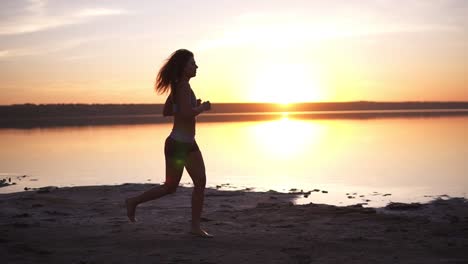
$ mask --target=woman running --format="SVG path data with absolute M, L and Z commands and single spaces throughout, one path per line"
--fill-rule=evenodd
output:
M 203 208 L 206 179 L 205 167 L 202 155 L 195 139 L 196 116 L 203 112 L 211 109 L 211 105 L 209 101 L 201 103 L 201 100 L 197 100 L 193 91 L 189 83 L 190 79 L 196 76 L 197 66 L 192 52 L 185 49 L 176 50 L 161 68 L 157 76 L 155 87 L 156 91 L 161 94 L 170 92 L 165 104 L 163 112 L 164 116 L 173 115 L 173 127 L 172 131 L 166 140 L 164 150 L 166 171 L 164 184 L 150 189 L 137 196 L 126 199 L 127 214 L 130 221 L 135 222 L 135 213 L 136 207 L 140 204 L 175 192 L 178 186 L 185 168 L 192 179 L 194 185 L 192 197 L 192 214 L 191 229 L 190 233 L 202 237 L 213 237 L 209 233 L 202 229 L 200 225 L 201 213 Z

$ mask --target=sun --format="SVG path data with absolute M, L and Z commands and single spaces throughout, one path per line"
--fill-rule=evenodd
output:
M 310 102 L 323 100 L 323 92 L 320 87 L 316 73 L 304 64 L 272 64 L 261 68 L 261 69 L 255 77 L 252 83 L 251 94 L 251 100 L 255 102 L 262 102 L 277 103 L 283 105 L 300 102 Z

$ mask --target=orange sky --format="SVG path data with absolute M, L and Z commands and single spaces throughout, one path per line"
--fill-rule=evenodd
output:
M 60 2 L 35 0 L 31 1 L 13 1 L 0 4 L 0 104 L 37 103 L 161 103 L 165 97 L 155 95 L 152 87 L 156 72 L 168 56 L 178 48 L 192 49 L 199 67 L 198 76 L 190 82 L 198 97 L 215 102 L 275 102 L 344 101 L 364 100 L 387 101 L 468 101 L 468 2 L 461 0 L 434 1 L 430 0 L 405 2 L 377 0 L 349 1 L 271 1 L 196 1 L 180 0 L 167 3 L 160 1 L 86 1 Z

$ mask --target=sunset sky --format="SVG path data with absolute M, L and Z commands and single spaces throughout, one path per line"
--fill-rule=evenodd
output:
M 194 51 L 199 70 L 191 84 L 198 97 L 215 102 L 269 102 L 288 103 L 292 102 L 369 100 L 382 101 L 468 101 L 468 0 L 416 0 L 404 1 L 386 0 L 268 1 L 246 0 L 181 0 L 167 1 L 159 0 L 135 1 L 125 0 L 81 1 L 1 0 L 0 8 L 0 104 L 43 103 L 161 103 L 165 98 L 153 91 L 154 79 L 159 68 L 173 51 L 182 47 Z

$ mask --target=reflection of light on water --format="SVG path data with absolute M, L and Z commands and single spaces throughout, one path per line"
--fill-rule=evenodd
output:
M 251 127 L 252 133 L 259 148 L 269 155 L 274 158 L 287 159 L 291 159 L 301 154 L 305 153 L 307 149 L 317 144 L 325 131 L 325 127 L 316 123 L 289 119 L 288 113 L 283 113 L 281 119 L 276 121 L 264 122 Z

